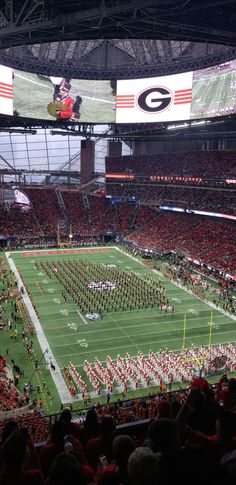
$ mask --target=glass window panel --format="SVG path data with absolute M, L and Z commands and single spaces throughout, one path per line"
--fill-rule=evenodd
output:
M 37 150 L 29 150 L 29 155 L 30 159 L 31 157 L 36 158 L 34 157 L 40 158 L 45 157 L 43 158 L 47 158 L 47 153 L 46 149 L 39 149 Z
M 0 135 L 0 142 L 1 144 L 5 144 L 10 143 L 9 135 L 1 134 Z
M 45 135 L 44 131 L 40 132 L 38 129 L 37 134 L 33 135 L 31 134 L 27 134 L 26 137 L 28 143 L 40 142 L 44 142 L 45 144 Z
M 23 151 L 24 150 L 20 151 L 14 151 L 14 159 L 17 160 L 23 160 L 27 159 L 28 161 L 28 155 L 27 151 Z
M 11 137 L 12 143 L 25 143 L 25 136 L 24 134 L 16 133 L 15 133 L 10 135 Z
M 75 148 L 80 149 L 81 143 L 81 139 L 80 141 L 77 137 L 73 137 L 73 139 L 71 136 L 69 144 L 71 145 L 69 146 Z
M 49 158 L 50 157 L 54 156 L 59 157 L 68 157 L 69 159 L 69 154 L 68 150 L 65 149 L 61 147 L 59 149 L 59 147 L 56 149 L 48 149 Z
M 45 149 L 45 144 L 44 142 L 40 142 L 37 141 L 33 142 L 27 143 L 28 149 L 34 150 L 41 149 Z
M 37 170 L 47 170 L 48 167 L 47 166 L 45 163 L 41 163 L 40 160 L 34 160 L 36 161 L 31 161 L 30 165 L 32 170 L 34 169 Z
M 67 147 L 68 149 L 68 142 L 64 142 L 66 141 L 62 140 L 62 137 L 60 137 L 60 140 L 49 140 L 47 141 L 48 145 L 49 148 L 52 149 L 58 149 L 59 145 L 61 147 Z
M 8 148 L 8 150 L 6 150 L 2 149 L 2 146 L 1 148 L 1 155 L 5 157 L 4 158 L 8 159 L 7 158 L 8 156 L 12 156 L 12 150 Z

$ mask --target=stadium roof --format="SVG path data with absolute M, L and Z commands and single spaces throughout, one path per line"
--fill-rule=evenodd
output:
M 139 0 L 32 0 L 0 0 L 0 63 L 18 69 L 39 74 L 82 79 L 116 79 L 154 76 L 194 70 L 222 63 L 236 58 L 236 16 L 235 1 L 228 0 Z M 41 128 L 35 136 L 30 128 L 35 125 L 26 118 L 20 118 L 21 125 L 26 131 L 22 133 L 6 128 L 19 126 L 17 117 L 0 116 L 2 155 L 15 168 L 22 166 L 26 169 L 37 167 L 60 170 L 62 166 L 71 166 L 75 167 L 78 159 L 78 139 L 71 138 L 69 130 L 64 133 L 63 144 L 68 149 L 57 151 L 55 145 L 57 136 L 52 138 L 46 122 L 38 123 Z M 125 127 L 114 125 L 111 131 L 120 138 L 128 140 L 135 136 L 139 137 L 166 136 L 163 126 L 151 126 Z M 215 134 L 230 128 L 223 124 L 217 124 Z M 88 136 L 87 127 L 83 128 L 79 124 L 74 128 L 80 130 L 82 136 Z M 234 125 L 232 129 L 230 136 L 234 136 Z M 188 136 L 195 136 L 196 130 Z M 100 155 L 99 161 L 105 157 Z M 178 132 L 172 137 L 179 136 Z
M 200 0 L 91 0 L 87 2 L 75 0 L 2 0 L 0 11 L 0 63 L 23 70 L 41 74 L 79 78 L 100 79 L 146 77 L 198 69 L 223 62 L 236 57 L 236 10 L 234 1 Z

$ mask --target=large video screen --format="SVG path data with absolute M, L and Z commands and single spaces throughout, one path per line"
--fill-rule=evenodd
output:
M 11 69 L 0 65 L 0 113 L 4 114 L 37 119 L 87 123 L 144 123 L 167 122 L 224 116 L 229 114 L 236 113 L 236 59 L 216 66 L 196 71 L 167 76 L 128 80 L 87 80 L 49 77 Z
M 166 122 L 223 116 L 234 113 L 236 113 L 236 60 L 234 60 L 217 66 L 196 71 L 161 77 L 120 81 L 117 82 L 116 105 L 116 123 L 159 122 Z

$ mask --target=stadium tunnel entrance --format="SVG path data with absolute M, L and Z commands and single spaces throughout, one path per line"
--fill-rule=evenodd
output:
M 106 243 L 115 242 L 115 240 L 116 234 L 112 231 L 110 232 L 108 232 L 101 234 L 101 238 L 103 243 Z
M 6 236 L 0 235 L 0 249 L 4 249 L 6 248 L 8 244 L 8 240 Z

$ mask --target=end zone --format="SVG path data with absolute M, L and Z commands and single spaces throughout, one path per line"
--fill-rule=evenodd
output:
M 100 248 L 94 249 L 96 248 L 92 249 L 75 249 L 55 250 L 48 250 L 36 251 L 38 250 L 27 252 L 20 252 L 20 256 L 24 257 L 41 256 L 54 256 L 65 254 L 69 254 L 90 253 L 101 253 L 106 252 L 109 250 L 106 248 Z

